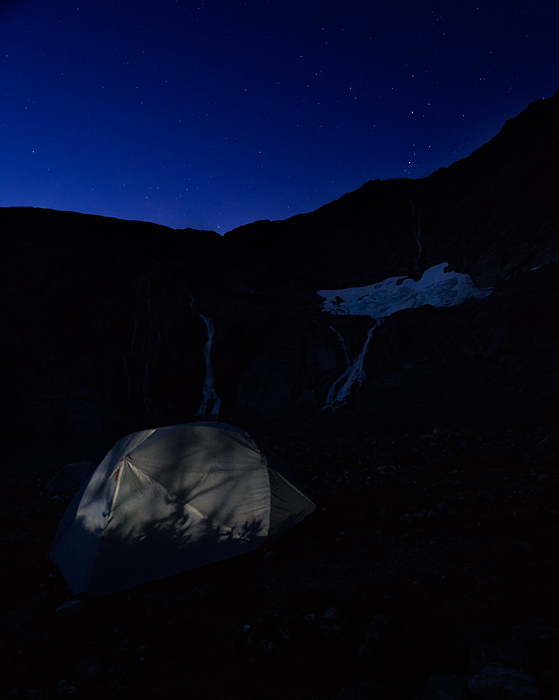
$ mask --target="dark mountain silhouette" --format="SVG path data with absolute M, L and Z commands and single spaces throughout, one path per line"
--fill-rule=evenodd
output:
M 362 316 L 335 317 L 323 312 L 318 289 L 367 285 L 397 275 L 419 278 L 426 269 L 446 261 L 452 271 L 468 274 L 477 287 L 494 288 L 490 296 L 450 308 L 425 307 L 397 312 L 376 330 L 363 364 L 368 379 L 350 400 L 389 405 L 394 397 L 393 387 L 428 410 L 435 410 L 444 384 L 451 382 L 456 401 L 479 400 L 491 382 L 504 382 L 502 391 L 484 399 L 507 413 L 530 406 L 537 413 L 556 410 L 558 377 L 556 362 L 559 340 L 552 314 L 557 307 L 559 258 L 559 92 L 552 99 L 536 101 L 473 154 L 426 178 L 373 181 L 316 211 L 281 221 L 260 221 L 234 230 L 222 237 L 211 231 L 172 230 L 162 226 L 66 212 L 17 207 L 0 209 L 0 221 L 4 232 L 3 289 L 4 425 L 16 434 L 89 434 L 191 420 L 200 412 L 207 366 L 208 318 L 214 331 L 210 356 L 222 418 L 231 420 L 296 411 L 313 412 L 323 407 L 331 385 L 345 368 L 338 330 L 356 358 L 374 321 Z M 521 407 L 509 396 L 518 382 L 525 385 Z
M 384 277 L 411 272 L 415 250 L 415 234 L 418 212 L 422 214 L 423 248 L 422 269 L 442 261 L 449 261 L 453 269 L 470 274 L 476 283 L 493 284 L 498 280 L 557 259 L 556 252 L 545 252 L 556 238 L 559 221 L 557 194 L 559 183 L 558 154 L 559 95 L 535 102 L 516 118 L 508 121 L 497 136 L 469 156 L 420 180 L 401 179 L 368 182 L 359 189 L 311 213 L 276 222 L 257 222 L 225 234 L 225 240 L 237 254 L 259 260 L 285 282 L 292 280 L 319 288 L 363 285 Z
M 558 698 L 559 637 L 559 411 L 559 94 L 531 105 L 470 157 L 421 180 L 374 181 L 316 211 L 279 222 L 257 222 L 224 235 L 35 208 L 2 208 L 2 424 L 5 436 L 0 509 L 4 598 L 0 696 L 35 698 L 70 697 L 142 700 L 163 697 L 329 700 L 433 700 L 481 697 Z M 48 553 L 68 496 L 48 490 L 53 476 L 67 462 L 97 463 L 120 436 L 142 429 L 216 416 L 246 430 L 286 462 L 318 505 L 317 511 L 265 551 L 216 563 L 88 602 L 74 599 Z M 325 314 L 323 290 L 334 290 L 332 309 L 356 311 L 346 287 L 378 284 L 394 276 L 400 279 L 354 295 L 361 304 L 372 298 L 382 317 Z M 456 306 L 424 305 L 381 315 L 419 290 L 426 301 L 451 300 L 459 285 L 466 301 Z M 469 276 L 478 293 L 462 278 L 436 268 L 447 261 L 451 272 Z M 435 278 L 437 295 L 425 292 L 426 281 Z

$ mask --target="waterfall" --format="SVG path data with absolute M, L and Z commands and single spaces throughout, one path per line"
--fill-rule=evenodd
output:
M 419 262 L 422 252 L 421 236 L 422 232 L 422 214 L 421 210 L 418 210 L 417 223 L 416 220 L 416 216 L 414 203 L 412 198 L 411 202 L 413 222 L 414 234 L 416 245 L 416 254 L 413 262 L 413 266 L 414 272 L 419 272 L 420 268 Z
M 150 399 L 149 392 L 149 364 L 151 360 L 150 356 L 146 361 L 144 366 L 143 381 L 142 385 L 143 391 L 143 401 L 145 410 L 150 414 L 152 413 L 153 403 Z
M 369 330 L 364 344 L 358 356 L 332 385 L 329 391 L 324 408 L 331 408 L 338 404 L 345 402 L 349 395 L 354 384 L 357 383 L 360 388 L 366 379 L 366 375 L 363 369 L 363 363 L 374 329 L 378 327 L 384 320 L 379 318 Z
M 157 331 L 156 339 L 150 349 L 150 353 L 144 365 L 143 384 L 143 401 L 145 410 L 151 415 L 157 416 L 157 410 L 155 404 L 150 395 L 150 383 L 149 366 L 153 359 L 161 340 L 161 335 L 160 331 Z
M 331 326 L 330 325 L 330 329 L 337 335 L 338 341 L 344 357 L 345 363 L 345 369 L 348 369 L 352 363 L 352 359 L 347 345 L 344 338 L 338 330 Z
M 131 388 L 138 382 L 138 390 L 141 386 L 141 392 L 144 409 L 149 415 L 157 416 L 156 406 L 150 395 L 150 386 L 152 382 L 150 375 L 150 366 L 160 345 L 161 335 L 157 328 L 159 312 L 157 303 L 151 299 L 152 271 L 146 275 L 142 276 L 137 285 L 138 304 L 134 318 L 134 326 L 128 352 L 123 358 L 126 381 L 126 403 L 130 401 Z M 143 369 L 139 363 L 144 360 Z M 139 382 L 141 376 L 141 385 Z
M 206 373 L 203 388 L 203 398 L 198 410 L 195 415 L 199 418 L 211 418 L 215 419 L 218 417 L 220 408 L 220 400 L 216 393 L 212 368 L 211 363 L 211 354 L 214 332 L 212 321 L 201 314 L 199 314 L 206 326 L 207 330 L 207 341 L 204 349 L 204 353 L 206 368 Z

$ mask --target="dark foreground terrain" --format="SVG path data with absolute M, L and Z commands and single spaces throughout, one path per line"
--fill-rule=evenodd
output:
M 559 209 L 558 94 L 534 103 L 473 155 L 420 180 L 374 181 L 316 211 L 280 222 L 256 222 L 224 235 L 71 213 L 13 207 L 0 210 L 0 227 L 5 234 L 1 279 L 2 426 L 6 435 L 0 473 L 1 614 L 0 619 L 0 698 L 256 700 L 468 700 L 559 700 Z M 47 552 L 68 502 L 46 486 L 63 464 L 84 460 L 97 463 L 118 438 L 133 431 L 209 417 L 218 396 L 221 420 L 237 425 L 280 456 L 304 483 L 320 508 L 267 551 L 226 561 L 90 602 L 74 600 Z M 494 290 L 455 306 L 424 305 L 391 313 L 380 327 L 368 316 L 324 314 L 322 289 L 337 290 L 421 275 L 444 262 L 452 272 L 469 275 L 475 288 Z M 361 363 L 345 408 L 323 410 L 335 382 Z
M 72 596 L 48 555 L 49 545 L 68 502 L 46 490 L 46 483 L 63 464 L 81 459 L 100 460 L 113 439 L 17 446 L 4 456 L 1 495 L 3 564 L 0 698 L 149 698 L 353 700 L 380 698 L 552 698 L 559 695 L 559 434 L 545 405 L 539 415 L 528 406 L 524 414 L 522 395 L 509 403 L 510 411 L 493 409 L 490 390 L 482 414 L 455 386 L 435 411 L 421 406 L 421 386 L 415 396 L 399 397 L 396 390 L 358 400 L 349 408 L 241 426 L 278 453 L 303 480 L 322 509 L 295 528 L 269 551 L 233 559 L 81 605 L 69 611 L 58 610 Z

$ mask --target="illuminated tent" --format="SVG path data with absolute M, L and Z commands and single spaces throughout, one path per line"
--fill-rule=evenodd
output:
M 316 509 L 315 505 L 301 490 L 294 477 L 277 457 L 263 450 L 242 430 L 222 423 L 191 423 L 137 432 L 121 439 L 92 473 L 72 501 L 60 524 L 52 546 L 51 556 L 61 571 L 74 595 L 84 593 L 98 597 L 257 549 L 268 539 L 274 540 Z

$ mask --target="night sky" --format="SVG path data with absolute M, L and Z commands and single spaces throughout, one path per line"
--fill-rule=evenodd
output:
M 177 228 L 213 229 L 221 233 L 259 219 L 281 219 L 315 209 L 376 178 L 422 177 L 465 156 L 497 134 L 507 119 L 515 116 L 536 99 L 551 97 L 559 88 L 559 0 L 408 0 L 376 2 L 347 0 L 252 0 L 229 2 L 222 0 L 2 0 L 0 7 L 0 128 L 0 206 L 33 206 L 156 222 Z

